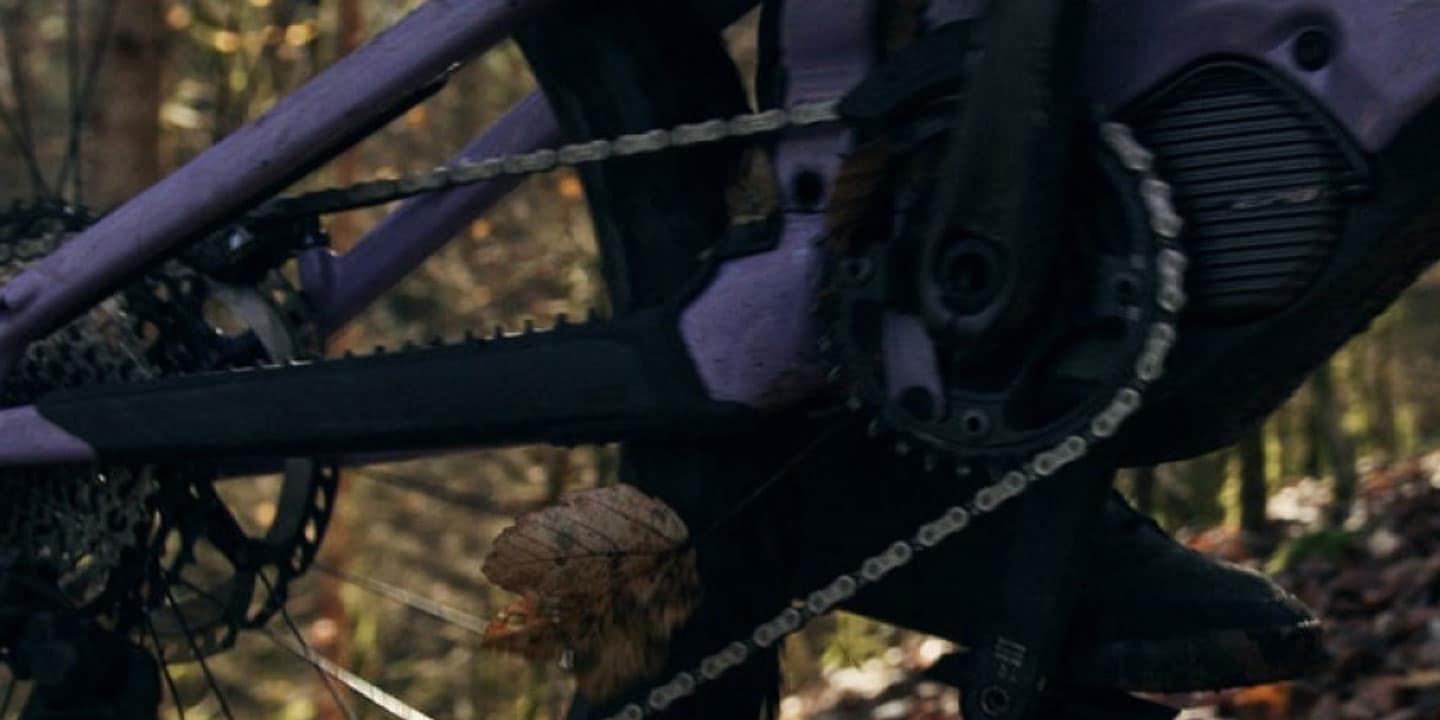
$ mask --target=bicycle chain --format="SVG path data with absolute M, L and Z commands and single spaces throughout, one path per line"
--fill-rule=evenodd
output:
M 258 221 L 280 220 L 327 214 L 393 202 L 420 195 L 507 177 L 521 177 L 620 158 L 639 156 L 757 136 L 839 120 L 838 99 L 738 115 L 729 119 L 717 119 L 578 143 L 552 148 L 479 160 L 464 160 L 427 172 L 396 179 L 377 180 L 278 198 L 253 211 L 247 219 Z
M 790 635 L 871 584 L 969 527 L 975 519 L 989 513 L 1086 455 L 1091 446 L 1115 434 L 1123 422 L 1140 409 L 1144 390 L 1162 375 L 1165 360 L 1177 339 L 1176 317 L 1185 303 L 1183 280 L 1187 259 L 1175 242 L 1184 223 L 1175 209 L 1170 186 L 1155 174 L 1153 154 L 1141 146 L 1128 126 L 1106 122 L 1101 129 L 1105 145 L 1138 180 L 1139 190 L 1159 249 L 1152 261 L 1159 278 L 1155 300 L 1161 319 L 1152 324 L 1146 345 L 1134 362 L 1134 374 L 1105 408 L 1089 420 L 1086 430 L 1036 454 L 975 492 L 966 502 L 950 508 L 933 521 L 921 525 L 910 538 L 897 540 L 880 553 L 865 559 L 855 571 L 841 575 L 753 630 L 750 635 L 704 658 L 692 671 L 682 672 L 647 692 L 645 704 L 630 704 L 605 720 L 641 720 L 665 709 Z M 280 198 L 254 211 L 251 220 L 291 219 L 388 203 L 427 193 L 505 177 L 520 177 L 617 158 L 653 154 L 669 150 L 773 133 L 792 128 L 839 121 L 838 99 L 719 119 L 476 161 L 465 160 L 430 172 L 396 179 L 372 181 Z
M 734 642 L 706 657 L 691 671 L 681 672 L 646 693 L 645 704 L 631 703 L 605 720 L 642 720 L 667 709 L 675 702 L 694 693 L 703 684 L 714 681 L 767 648 L 804 628 L 811 620 L 826 613 L 867 585 L 878 583 L 892 571 L 911 562 L 917 554 L 939 547 L 945 540 L 968 529 L 976 519 L 990 513 L 1085 456 L 1093 445 L 1113 436 L 1142 403 L 1144 391 L 1162 376 L 1166 359 L 1177 339 L 1176 320 L 1186 301 L 1183 282 L 1187 259 L 1176 242 L 1184 222 L 1175 209 L 1170 186 L 1156 175 L 1153 154 L 1140 145 L 1129 127 L 1116 123 L 1104 123 L 1101 134 L 1104 142 L 1137 181 L 1157 250 L 1153 261 L 1158 280 L 1153 300 L 1159 318 L 1152 323 L 1145 347 L 1133 361 L 1133 374 L 1105 408 L 1090 419 L 1085 430 L 1039 452 L 974 493 L 967 501 L 949 508 L 934 520 L 920 525 L 910 537 L 895 541 L 883 551 L 864 560 L 854 571 L 843 574 L 755 628 L 748 637 Z
M 682 672 L 647 692 L 645 704 L 632 703 L 605 720 L 641 720 L 665 709 L 797 631 L 866 587 L 971 526 L 974 520 L 992 512 L 1086 455 L 1091 446 L 1113 435 L 1140 407 L 1145 389 L 1162 375 L 1164 363 L 1178 336 L 1174 319 L 1184 305 L 1183 278 L 1187 259 L 1175 243 L 1183 223 L 1174 206 L 1169 185 L 1155 175 L 1153 155 L 1139 144 L 1128 127 L 1107 122 L 1101 130 L 1105 143 L 1137 180 L 1159 249 L 1153 261 L 1159 278 L 1155 300 L 1162 319 L 1152 324 L 1145 350 L 1135 359 L 1134 374 L 1103 411 L 1092 417 L 1086 430 L 1036 454 L 937 517 L 861 563 L 854 572 L 845 573 L 756 628 L 747 636 L 704 658 L 692 671 Z M 424 194 L 506 177 L 521 177 L 618 158 L 639 156 L 841 120 L 837 99 L 701 122 L 476 161 L 466 160 L 425 173 L 278 198 L 249 214 L 248 220 L 277 220 L 332 213 L 397 201 Z

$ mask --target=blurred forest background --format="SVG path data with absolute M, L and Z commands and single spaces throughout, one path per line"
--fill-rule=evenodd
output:
M 374 467 L 346 474 L 339 510 L 321 555 L 327 569 L 301 580 L 291 607 L 307 639 L 330 658 L 438 718 L 562 718 L 569 687 L 564 671 L 481 650 L 476 626 L 508 602 L 479 572 L 490 542 L 514 517 L 571 491 L 609 482 L 616 462 L 609 448 L 525 448 Z M 1237 447 L 1183 463 L 1128 472 L 1121 484 L 1138 505 L 1189 542 L 1314 586 L 1324 611 L 1336 605 L 1328 595 L 1350 566 L 1395 556 L 1440 529 L 1405 525 L 1385 499 L 1429 492 L 1439 468 L 1420 460 L 1440 439 L 1440 276 L 1432 273 Z M 419 4 L 411 0 L 119 0 L 87 121 L 81 177 L 93 209 L 112 207 L 264 111 L 283 95 Z M 594 246 L 578 178 L 564 171 L 534 178 L 420 269 L 334 342 L 335 350 L 459 335 L 500 325 L 511 327 L 605 305 Z M 818 623 L 786 647 L 786 717 L 953 718 L 955 697 L 917 679 L 915 672 L 947 649 L 943 642 L 842 614 Z M 463 68 L 443 92 L 303 183 L 318 187 L 420 171 L 435 166 L 535 86 L 518 51 L 509 45 Z M 37 141 L 42 167 L 58 168 L 68 127 L 66 14 L 74 7 L 85 24 L 75 44 L 87 52 L 104 22 L 108 0 L 0 0 L 5 49 L 0 61 L 0 88 L 19 78 L 24 97 L 0 92 L 0 99 Z M 1286 687 L 1221 701 L 1218 712 L 1260 718 L 1312 716 L 1329 697 L 1335 717 L 1382 718 L 1353 708 L 1374 678 L 1401 677 L 1384 697 L 1401 710 L 1400 687 L 1420 693 L 1440 686 L 1436 676 L 1415 678 L 1414 668 L 1440 670 L 1440 615 L 1433 612 L 1437 588 L 1430 588 L 1400 632 L 1405 642 L 1435 642 L 1434 657 L 1391 668 L 1390 636 L 1369 620 L 1337 642 L 1367 649 L 1344 690 Z M 239 718 L 343 718 L 310 668 L 258 634 L 212 664 Z M 219 709 L 195 666 L 176 667 L 186 718 L 216 717 Z M 28 197 L 33 179 L 9 139 L 0 144 L 0 198 Z M 329 218 L 328 230 L 342 249 L 383 216 L 383 209 Z M 442 623 L 396 599 L 396 587 L 461 611 L 472 621 Z M 754 62 L 753 16 L 729 32 L 742 67 Z M 1419 576 L 1414 568 L 1351 580 L 1362 590 Z M 1397 607 L 1399 592 L 1362 603 L 1370 617 Z M 261 500 L 245 510 L 261 522 L 275 509 Z M 355 697 L 360 717 L 385 716 Z M 1440 583 L 1440 566 L 1424 577 Z

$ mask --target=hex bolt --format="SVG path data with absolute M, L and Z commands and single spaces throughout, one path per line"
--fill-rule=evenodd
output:
M 1002 717 L 1010 710 L 1011 702 L 1010 696 L 1006 690 L 998 686 L 990 685 L 981 690 L 980 703 L 982 711 L 991 717 Z
M 1320 70 L 1330 63 L 1333 51 L 1333 43 L 1331 37 L 1326 31 L 1319 29 L 1310 29 L 1301 33 L 1294 44 L 1294 55 L 1295 61 L 1302 69 L 1312 72 Z

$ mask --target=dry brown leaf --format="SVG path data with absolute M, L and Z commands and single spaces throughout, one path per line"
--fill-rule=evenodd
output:
M 625 484 L 567 495 L 559 504 L 524 516 L 500 534 L 482 569 L 488 578 L 501 587 L 514 593 L 561 594 L 589 594 L 616 576 L 630 577 L 636 574 L 625 570 L 649 568 L 660 555 L 675 550 L 688 540 L 688 531 L 680 518 L 669 507 Z
M 1413 670 L 1399 679 L 1397 683 L 1399 687 L 1411 689 L 1426 689 L 1440 686 L 1440 670 L 1425 669 L 1423 670 Z
M 538 600 L 531 596 L 523 596 L 498 614 L 485 629 L 483 647 L 511 652 L 532 659 L 545 659 L 561 654 L 565 648 L 558 631 L 558 618 L 542 609 Z
M 873 141 L 860 147 L 845 159 L 835 179 L 830 199 L 830 207 L 826 219 L 829 245 L 834 252 L 843 253 L 849 250 L 853 243 L 853 236 L 858 231 L 865 216 L 870 210 L 874 194 L 881 187 L 889 169 L 890 153 L 889 147 L 882 141 Z
M 568 649 L 574 653 L 574 668 L 581 691 L 593 699 L 605 699 L 633 680 L 661 669 L 671 633 L 688 618 L 699 600 L 699 580 L 686 526 L 670 507 L 628 486 L 622 485 L 567 495 L 558 505 L 526 515 L 499 535 L 482 571 L 500 587 L 523 596 L 487 629 L 485 646 L 540 659 L 555 657 Z
M 1263 685 L 1241 689 L 1236 692 L 1232 702 L 1236 708 L 1245 708 L 1247 717 L 1263 718 L 1278 720 L 1289 716 L 1291 693 L 1291 687 L 1284 683 Z
M 774 168 L 768 154 L 760 149 L 750 149 L 745 152 L 739 164 L 736 177 L 727 189 L 726 196 L 729 213 L 733 223 L 742 223 L 762 220 L 774 213 L 779 203 L 779 190 Z

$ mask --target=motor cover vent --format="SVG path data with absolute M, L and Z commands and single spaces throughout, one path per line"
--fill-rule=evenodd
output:
M 1360 181 L 1363 169 L 1342 149 L 1344 141 L 1319 108 L 1259 68 L 1228 61 L 1201 66 L 1187 73 L 1126 114 L 1141 141 L 1156 154 L 1159 175 L 1174 186 L 1176 204 L 1187 224 L 1182 242 L 1191 260 L 1187 289 L 1191 297 L 1187 321 L 1241 323 L 1266 317 L 1289 306 L 1311 285 L 1325 267 L 1342 232 L 1345 198 Z

